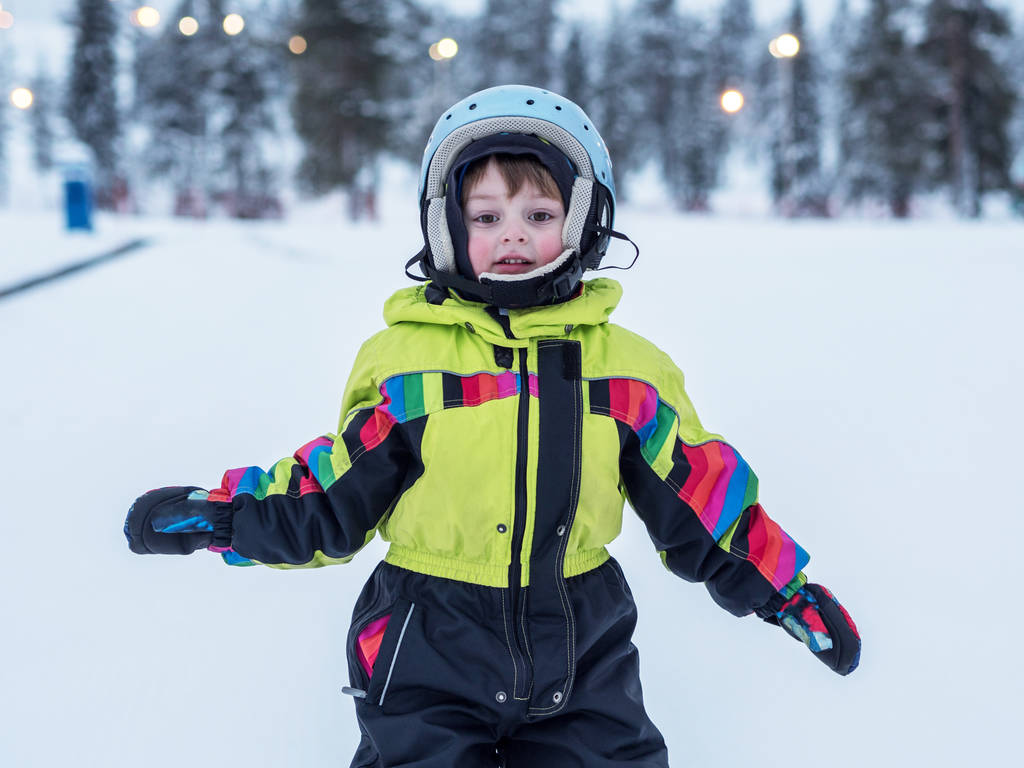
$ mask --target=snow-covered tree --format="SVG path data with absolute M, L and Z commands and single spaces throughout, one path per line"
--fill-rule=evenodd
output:
M 213 128 L 217 137 L 219 169 L 231 183 L 224 190 L 233 202 L 232 213 L 237 216 L 259 217 L 275 211 L 264 209 L 271 204 L 276 169 L 270 158 L 271 146 L 275 140 L 277 131 L 272 100 L 273 94 L 281 91 L 284 85 L 279 75 L 283 70 L 285 48 L 276 37 L 277 31 L 272 18 L 255 14 L 244 33 L 233 36 L 222 35 L 221 43 L 216 48 L 216 64 L 209 81 L 217 106 Z M 230 0 L 209 0 L 213 18 L 223 18 L 230 10 Z
M 579 23 L 575 23 L 570 26 L 567 42 L 561 56 L 560 72 L 561 76 L 560 93 L 581 106 L 586 110 L 588 104 L 592 101 L 591 88 L 592 84 L 589 72 L 589 58 L 584 40 L 585 32 L 583 26 Z
M 393 60 L 393 76 L 389 86 L 388 119 L 392 127 L 390 152 L 418 165 L 428 136 L 441 112 L 473 89 L 466 77 L 467 45 L 467 28 L 465 20 L 449 13 L 442 7 L 428 9 L 416 0 L 392 0 L 387 6 L 391 14 L 387 49 Z M 452 58 L 433 59 L 428 53 L 434 43 L 449 37 L 462 42 L 458 54 Z
M 474 45 L 474 56 L 477 62 L 479 78 L 476 84 L 478 89 L 506 83 L 519 83 L 541 87 L 551 86 L 555 62 L 553 42 L 557 22 L 558 0 L 519 0 L 513 4 L 506 0 L 487 0 L 483 8 Z
M 913 48 L 907 42 L 905 32 L 910 0 L 871 0 L 869 10 L 861 19 L 855 39 L 850 49 L 843 81 L 849 104 L 840 149 L 848 195 L 854 202 L 870 197 L 888 204 L 893 216 L 901 218 L 908 215 L 912 193 L 920 186 L 925 151 L 917 128 L 925 121 L 926 102 L 924 98 L 927 84 Z
M 1011 182 L 1013 186 L 1015 203 L 1019 213 L 1024 215 L 1024 87 L 1019 87 L 1015 110 L 1010 127 L 1011 151 L 1014 158 L 1010 170 Z M 1004 56 L 1006 60 L 1006 68 L 1013 82 L 1024 85 L 1024 18 L 1019 17 L 1013 37 L 1004 48 Z
M 98 207 L 111 207 L 115 204 L 114 189 L 118 174 L 118 144 L 122 128 L 116 89 L 117 63 L 115 52 L 118 29 L 117 8 L 107 0 L 77 0 L 72 22 L 76 34 L 70 67 L 65 105 L 65 115 L 76 137 L 91 149 L 95 165 L 96 201 Z
M 231 5 L 223 0 L 180 0 L 173 17 L 190 16 L 198 21 L 198 30 L 188 37 L 169 24 L 158 38 L 143 33 L 138 37 L 135 61 L 136 86 L 134 115 L 149 130 L 150 140 L 142 157 L 149 173 L 167 177 L 175 189 L 175 211 L 201 216 L 212 198 L 220 198 L 229 214 L 240 216 L 271 215 L 275 170 L 269 148 L 275 137 L 274 95 L 284 92 L 283 65 L 284 47 L 278 37 L 272 14 L 252 14 L 241 35 L 226 36 L 220 23 Z
M 795 0 L 788 21 L 788 32 L 801 41 L 797 56 L 779 58 L 774 69 L 776 76 L 772 129 L 774 133 L 770 147 L 772 166 L 771 185 L 773 197 L 780 212 L 787 216 L 827 215 L 827 192 L 821 170 L 821 114 L 818 97 L 818 73 L 814 49 L 805 24 L 803 0 Z
M 293 31 L 307 39 L 308 49 L 294 61 L 295 86 L 291 109 L 295 128 L 304 145 L 305 153 L 299 169 L 299 180 L 308 191 L 320 194 L 336 188 L 352 189 L 360 172 L 371 170 L 379 155 L 389 148 L 391 129 L 387 106 L 395 78 L 394 62 L 387 45 L 389 34 L 387 4 L 372 0 L 302 0 Z
M 210 117 L 215 109 L 215 101 L 211 88 L 211 80 L 216 67 L 215 54 L 223 36 L 203 0 L 183 0 L 175 10 L 176 17 L 190 16 L 199 20 L 199 29 L 194 35 L 184 36 L 171 24 L 156 38 L 141 34 L 138 39 L 134 65 L 135 77 L 135 118 L 150 131 L 150 139 L 143 155 L 143 161 L 149 174 L 168 177 L 175 191 L 177 212 L 198 214 L 206 210 L 205 196 L 213 192 L 209 185 L 212 177 L 215 141 L 210 129 Z
M 642 105 L 641 111 L 630 115 L 634 131 L 634 139 L 640 143 L 643 161 L 660 160 L 659 151 L 662 139 L 673 127 L 673 122 L 678 111 L 676 102 L 679 79 L 679 60 L 682 26 L 673 0 L 638 0 L 634 6 L 630 27 L 632 34 L 626 38 L 630 44 L 629 61 L 626 77 L 630 89 L 637 91 Z M 610 30 L 612 35 L 627 35 L 622 26 Z
M 820 58 L 822 75 L 821 101 L 823 134 L 822 148 L 823 168 L 832 192 L 840 201 L 849 197 L 849 187 L 846 167 L 842 159 L 842 148 L 847 142 L 848 126 L 852 117 L 852 108 L 845 82 L 846 70 L 855 63 L 850 59 L 859 20 L 851 12 L 849 0 L 838 0 L 834 14 L 828 26 L 826 37 L 827 43 Z
M 725 157 L 734 143 L 743 144 L 749 159 L 753 158 L 756 145 L 756 132 L 753 118 L 758 97 L 754 77 L 757 54 L 757 29 L 750 0 L 724 0 L 718 10 L 714 31 L 709 41 L 710 61 L 709 79 L 718 97 L 727 90 L 739 90 L 748 105 L 737 114 L 729 115 L 719 113 L 712 129 L 715 152 Z
M 718 12 L 717 29 L 710 46 L 714 87 L 720 90 L 731 88 L 746 92 L 749 86 L 753 64 L 753 50 L 752 45 L 755 38 L 756 29 L 750 0 L 724 0 Z
M 30 85 L 35 98 L 29 115 L 32 133 L 33 159 L 36 169 L 43 172 L 51 170 L 54 165 L 54 143 L 55 139 L 54 124 L 57 86 L 46 71 L 41 66 Z
M 7 119 L 7 105 L 0 102 L 0 206 L 7 203 L 8 168 L 7 153 L 7 140 L 9 129 Z M 8 93 L 6 70 L 6 57 L 0 56 L 0 95 Z
M 677 31 L 674 79 L 668 122 L 660 126 L 659 145 L 665 179 L 677 205 L 688 211 L 706 211 L 710 208 L 709 194 L 718 185 L 720 167 L 726 147 L 727 131 L 727 116 L 719 106 L 720 88 L 717 84 L 713 60 L 709 54 L 713 38 L 708 28 L 696 17 L 680 16 L 675 26 Z
M 644 162 L 651 135 L 647 128 L 646 107 L 642 91 L 644 72 L 640 63 L 639 46 L 635 29 L 625 21 L 626 17 L 614 1 L 599 49 L 597 65 L 598 75 L 593 91 L 593 102 L 586 110 L 596 122 L 613 160 L 617 196 L 620 202 L 627 199 L 629 178 Z
M 638 143 L 640 162 L 654 162 L 661 171 L 676 204 L 686 210 L 706 210 L 710 192 L 716 184 L 722 151 L 723 121 L 710 55 L 710 35 L 706 26 L 695 17 L 680 15 L 673 0 L 640 0 L 635 6 L 629 39 L 628 88 L 619 87 L 618 92 L 636 91 L 640 108 L 626 113 L 633 130 L 629 140 Z M 612 34 L 625 34 L 619 27 Z
M 933 183 L 948 185 L 951 190 L 954 206 L 963 217 L 980 216 L 982 196 L 988 191 L 1009 187 L 1009 168 L 1012 161 L 1008 131 L 1009 121 L 1014 109 L 1015 93 L 993 54 L 998 42 L 1007 38 L 1011 30 L 1006 14 L 984 0 L 929 0 L 925 13 L 925 33 L 918 50 L 929 68 L 929 76 L 933 83 L 931 119 L 925 127 L 932 155 L 929 170 Z

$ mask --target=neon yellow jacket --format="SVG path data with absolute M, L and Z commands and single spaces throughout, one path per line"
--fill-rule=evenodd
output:
M 362 345 L 346 388 L 338 432 L 315 439 L 265 473 L 256 466 L 229 471 L 209 500 L 233 502 L 232 563 L 306 568 L 346 562 L 378 533 L 391 544 L 385 560 L 414 572 L 492 587 L 524 587 L 537 578 L 560 580 L 591 570 L 609 558 L 606 546 L 619 534 L 626 497 L 645 523 L 666 565 L 683 579 L 705 582 L 715 600 L 740 616 L 799 586 L 808 556 L 757 504 L 757 478 L 734 448 L 702 427 L 685 392 L 682 373 L 663 352 L 643 338 L 608 321 L 622 294 L 618 282 L 601 279 L 585 282 L 578 297 L 563 304 L 502 312 L 454 297 L 432 305 L 423 285 L 399 291 L 384 305 L 387 327 Z

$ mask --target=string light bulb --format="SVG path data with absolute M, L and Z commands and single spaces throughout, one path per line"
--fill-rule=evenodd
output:
M 230 36 L 234 36 L 240 34 L 243 30 L 245 26 L 245 22 L 242 16 L 236 13 L 232 13 L 225 16 L 222 25 L 225 33 Z
M 26 110 L 30 108 L 34 101 L 34 95 L 30 89 L 22 87 L 14 89 L 10 94 L 10 101 L 13 106 L 22 110 Z

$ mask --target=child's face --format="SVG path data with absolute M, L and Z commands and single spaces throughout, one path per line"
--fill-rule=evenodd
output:
M 501 274 L 523 274 L 554 261 L 562 252 L 562 229 L 566 218 L 562 199 L 548 197 L 529 182 L 524 182 L 515 195 L 510 197 L 504 180 L 493 158 L 478 183 L 469 191 L 463 211 L 468 234 L 468 256 L 476 277 L 485 272 Z

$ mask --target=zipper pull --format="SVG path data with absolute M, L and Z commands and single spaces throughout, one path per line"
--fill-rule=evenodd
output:
M 342 692 L 343 694 L 352 696 L 356 698 L 366 698 L 367 694 L 364 690 L 354 688 L 347 686 L 342 686 Z

